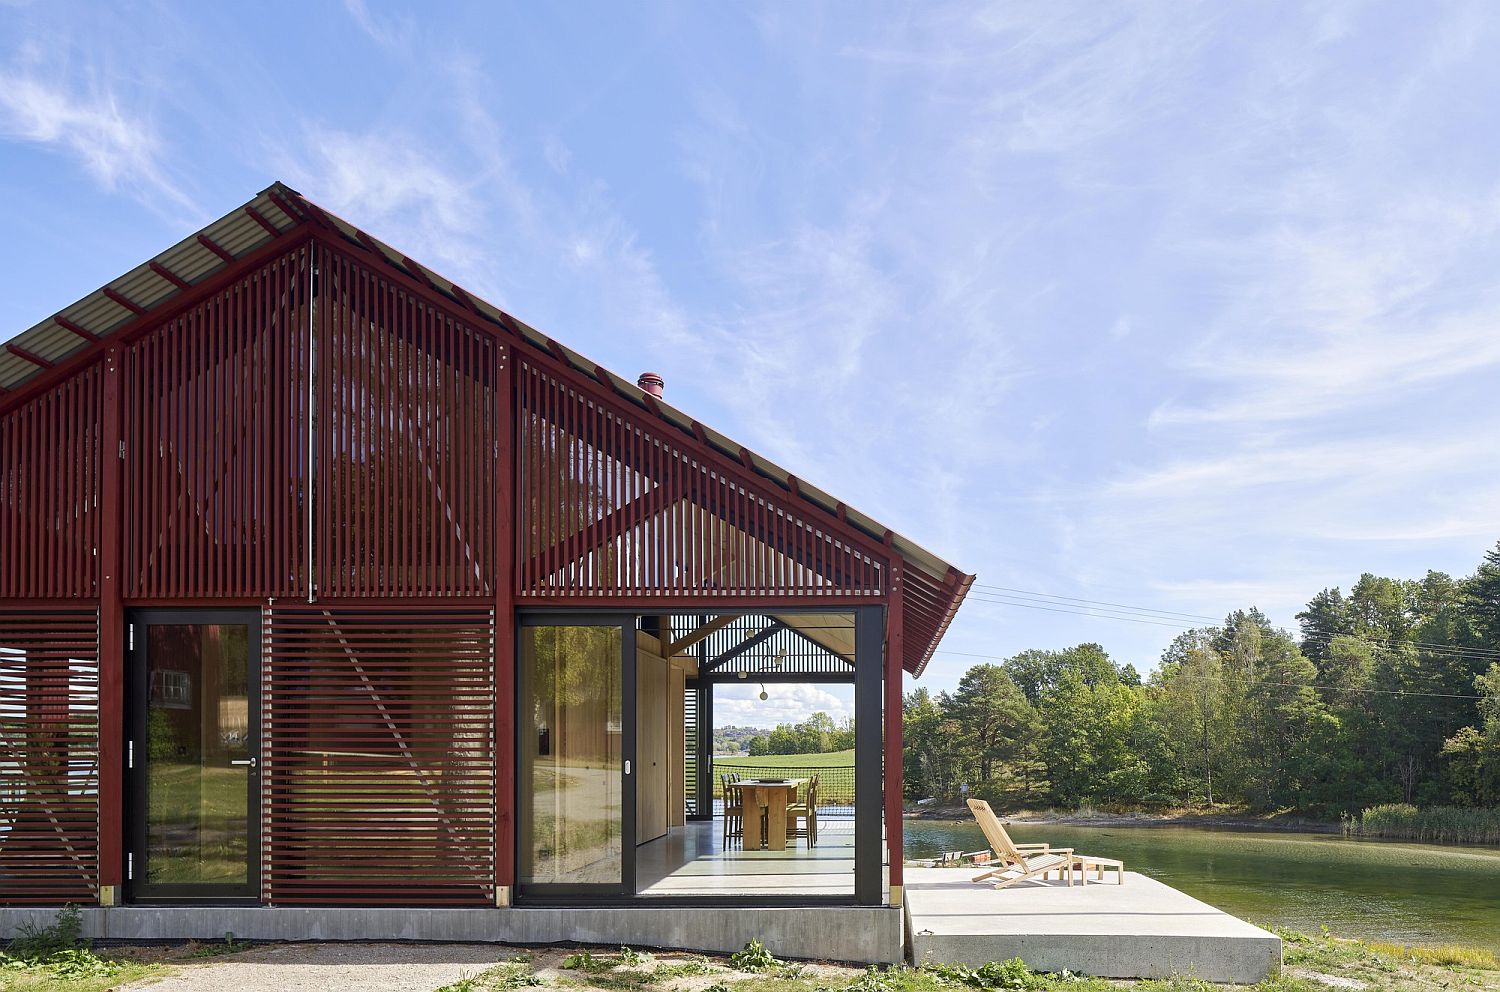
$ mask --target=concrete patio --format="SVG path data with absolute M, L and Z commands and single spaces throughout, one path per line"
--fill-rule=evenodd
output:
M 1123 885 L 1114 884 L 1112 872 L 1103 881 L 1069 887 L 1064 881 L 1015 885 L 1002 890 L 969 881 L 978 869 L 906 867 L 904 906 L 913 961 L 976 965 L 1019 957 L 1035 970 L 1072 972 L 1110 978 L 1164 978 L 1180 974 L 1210 981 L 1251 984 L 1281 971 L 1281 939 L 1149 877 L 1127 871 Z

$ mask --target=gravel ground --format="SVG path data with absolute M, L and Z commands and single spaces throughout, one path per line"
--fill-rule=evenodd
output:
M 497 944 L 450 944 L 321 943 L 275 945 L 183 967 L 182 971 L 163 979 L 127 985 L 123 989 L 149 989 L 153 992 L 320 992 L 429 992 L 465 976 L 476 974 L 516 952 Z

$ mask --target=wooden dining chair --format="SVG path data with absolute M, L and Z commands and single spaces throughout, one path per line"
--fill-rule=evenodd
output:
M 722 846 L 727 850 L 733 840 L 738 839 L 743 845 L 743 799 L 740 790 L 729 774 L 720 774 L 724 797 L 724 816 Z
M 815 846 L 817 838 L 817 797 L 819 782 L 817 775 L 812 775 L 807 782 L 805 796 L 802 802 L 795 803 L 788 807 L 788 818 L 795 826 L 800 820 L 800 826 L 795 827 L 795 832 L 805 837 L 807 846 L 810 849 Z

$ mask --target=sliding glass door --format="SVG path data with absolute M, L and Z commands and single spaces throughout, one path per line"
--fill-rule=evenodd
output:
M 258 731 L 257 694 L 260 654 L 260 615 L 254 610 L 145 610 L 131 615 L 131 731 L 127 743 L 132 827 L 127 848 L 128 895 L 135 900 L 254 899 L 258 894 Z
M 635 745 L 634 624 L 612 618 L 533 616 L 520 619 L 518 662 L 518 882 L 521 896 L 630 894 L 634 889 L 635 803 L 633 768 Z

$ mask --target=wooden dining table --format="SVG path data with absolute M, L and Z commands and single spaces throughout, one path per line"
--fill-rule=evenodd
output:
M 766 846 L 773 851 L 785 851 L 788 838 L 788 824 L 787 809 L 795 798 L 798 788 L 809 780 L 800 779 L 743 779 L 734 784 L 740 790 L 744 811 L 744 850 L 760 850 L 762 843 L 761 819 L 759 812 L 762 807 L 766 809 Z

